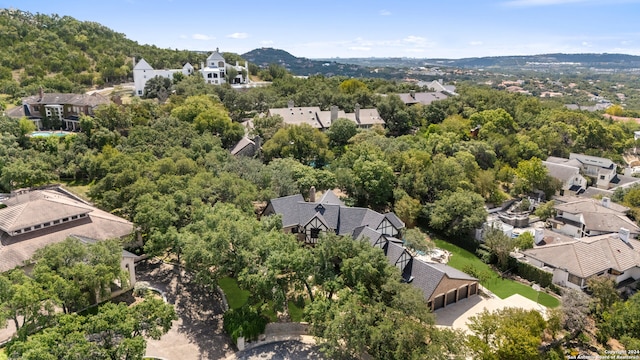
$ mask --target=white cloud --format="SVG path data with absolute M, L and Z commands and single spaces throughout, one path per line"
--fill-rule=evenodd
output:
M 192 39 L 199 40 L 210 40 L 215 39 L 215 37 L 211 37 L 207 35 L 201 34 L 192 34 Z
M 370 51 L 371 49 L 370 47 L 362 46 L 351 46 L 353 47 L 348 47 L 349 50 L 356 51 Z
M 468 43 L 470 44 L 468 45 L 473 46 L 479 46 L 484 44 L 483 41 L 472 41 Z
M 235 33 L 234 33 L 227 35 L 228 38 L 239 39 L 244 39 L 249 37 L 250 36 L 246 33 L 237 32 Z
M 580 44 L 583 46 L 587 47 L 591 47 L 591 44 L 589 42 L 585 41 L 584 41 Z
M 410 35 L 403 39 L 404 42 L 414 44 L 424 44 L 426 43 L 426 39 L 422 37 L 418 36 Z
M 390 16 L 392 13 L 389 11 L 385 9 L 379 11 L 379 15 L 384 16 Z

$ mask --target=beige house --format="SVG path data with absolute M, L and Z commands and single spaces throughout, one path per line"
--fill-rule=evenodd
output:
M 552 280 L 554 284 L 576 289 L 584 289 L 587 285 L 587 280 L 592 277 L 599 276 L 606 276 L 615 280 L 616 284 L 632 283 L 640 279 L 640 241 L 630 238 L 628 230 L 623 228 L 618 233 L 565 241 L 561 240 L 526 250 L 516 254 L 516 258 L 553 274 Z
M 86 242 L 97 241 L 116 238 L 126 238 L 134 233 L 134 227 L 131 222 L 99 209 L 76 197 L 59 187 L 19 190 L 12 193 L 10 197 L 1 202 L 7 207 L 0 209 L 0 272 L 4 272 L 18 267 L 29 266 L 29 262 L 37 250 L 51 244 L 62 242 L 68 237 L 76 237 Z M 123 251 L 121 267 L 129 273 L 129 282 L 131 287 L 136 284 L 134 260 L 138 257 L 133 254 Z M 118 289 L 121 292 L 128 289 Z
M 377 109 L 361 109 L 360 105 L 356 104 L 354 113 L 347 113 L 340 109 L 336 106 L 332 106 L 329 111 L 323 111 L 318 107 L 296 107 L 293 101 L 289 101 L 287 108 L 273 108 L 268 110 L 267 116 L 272 116 L 277 115 L 282 117 L 285 124 L 296 125 L 307 124 L 314 128 L 325 130 L 329 128 L 333 122 L 340 118 L 351 120 L 360 128 L 366 129 L 376 125 L 384 126 L 385 122 L 380 116 Z
M 604 197 L 600 200 L 590 198 L 570 197 L 557 197 L 555 208 L 557 215 L 553 218 L 548 220 L 553 230 L 573 238 L 580 238 L 613 233 L 618 232 L 620 228 L 627 228 L 633 239 L 640 233 L 640 229 L 632 220 L 627 217 L 628 208 L 613 202 L 608 198 Z

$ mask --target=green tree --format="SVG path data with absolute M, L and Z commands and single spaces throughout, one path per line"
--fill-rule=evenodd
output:
M 536 216 L 540 217 L 541 220 L 546 221 L 547 219 L 555 217 L 556 213 L 555 206 L 555 200 L 551 200 L 537 207 L 534 213 Z
M 307 124 L 302 124 L 298 126 L 288 126 L 277 131 L 273 137 L 263 145 L 263 151 L 266 159 L 269 160 L 276 158 L 281 158 L 292 157 L 304 164 L 320 167 L 333 157 L 328 148 L 328 139 L 325 134 Z
M 413 198 L 405 194 L 395 203 L 394 208 L 396 215 L 405 223 L 406 227 L 410 229 L 414 227 L 419 216 L 422 210 L 422 206 L 419 200 Z
M 341 147 L 346 145 L 351 138 L 357 134 L 358 130 L 356 125 L 353 121 L 343 118 L 339 118 L 331 124 L 327 132 L 330 144 L 333 147 Z
M 484 236 L 484 241 L 488 248 L 489 247 L 496 256 L 498 260 L 498 267 L 504 270 L 506 270 L 508 266 L 510 255 L 509 255 L 516 245 L 514 241 L 500 229 L 491 227 L 493 228 L 488 229 Z
M 167 77 L 160 76 L 156 76 L 146 81 L 144 89 L 144 98 L 150 99 L 157 98 L 161 103 L 165 101 L 170 95 L 173 83 L 171 79 Z
M 457 190 L 452 193 L 445 195 L 434 203 L 429 215 L 430 219 L 430 226 L 438 230 L 442 231 L 449 236 L 456 236 L 467 235 L 486 221 L 487 214 L 484 205 L 484 201 L 481 196 L 473 192 L 466 190 Z
M 406 247 L 419 251 L 427 252 L 434 248 L 435 244 L 431 240 L 428 235 L 424 233 L 418 228 L 412 228 L 405 231 L 403 239 Z

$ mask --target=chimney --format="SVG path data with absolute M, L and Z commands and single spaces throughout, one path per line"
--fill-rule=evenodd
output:
M 132 58 L 133 67 L 135 67 L 136 63 L 136 59 L 137 58 L 133 57 Z
M 216 52 L 220 53 L 219 52 L 219 48 L 217 47 L 216 47 Z
M 624 243 L 629 244 L 630 232 L 630 230 L 622 227 L 619 230 L 619 237 Z
M 43 88 L 41 85 L 39 88 L 39 101 L 42 101 L 44 95 Z
M 338 115 L 338 107 L 334 105 L 330 107 L 331 113 L 331 120 L 332 124 L 336 119 L 337 121 Z
M 438 79 L 438 83 L 442 85 L 443 83 L 443 79 Z
M 295 104 L 293 100 L 289 100 L 288 102 L 288 106 L 291 110 L 293 108 Z
M 357 102 L 356 104 L 355 107 L 355 118 L 357 123 L 359 124 L 360 122 L 360 106 Z
M 606 208 L 609 208 L 610 206 L 610 201 L 611 201 L 609 197 L 603 197 L 601 201 L 601 205 Z
M 315 186 L 311 186 L 310 190 L 309 191 L 309 202 L 311 203 L 315 203 L 316 201 L 316 190 Z
M 201 62 L 200 65 L 200 70 L 204 69 L 204 62 Z
M 410 93 L 410 97 L 415 100 L 415 90 L 411 90 Z
M 538 245 L 543 241 L 544 237 L 544 230 L 540 228 L 536 228 L 534 231 L 534 241 L 536 245 Z

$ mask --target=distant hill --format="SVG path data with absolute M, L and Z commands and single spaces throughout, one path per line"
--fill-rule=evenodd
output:
M 523 56 L 510 56 L 480 57 L 456 59 L 436 58 L 347 58 L 317 59 L 321 61 L 336 61 L 363 66 L 383 66 L 404 67 L 427 66 L 442 66 L 465 69 L 506 69 L 529 70 L 543 70 L 547 69 L 552 71 L 566 69 L 604 71 L 640 71 L 640 56 L 621 54 L 598 54 L 594 53 L 576 54 L 559 54 L 547 54 Z
M 293 74 L 301 76 L 306 76 L 319 74 L 327 76 L 336 76 L 385 78 L 403 77 L 403 72 L 398 69 L 390 67 L 384 67 L 380 69 L 356 64 L 350 64 L 333 60 L 315 60 L 302 57 L 297 57 L 281 49 L 267 48 L 258 48 L 241 55 L 245 59 L 263 68 L 267 67 L 271 64 L 277 64 L 285 68 Z

